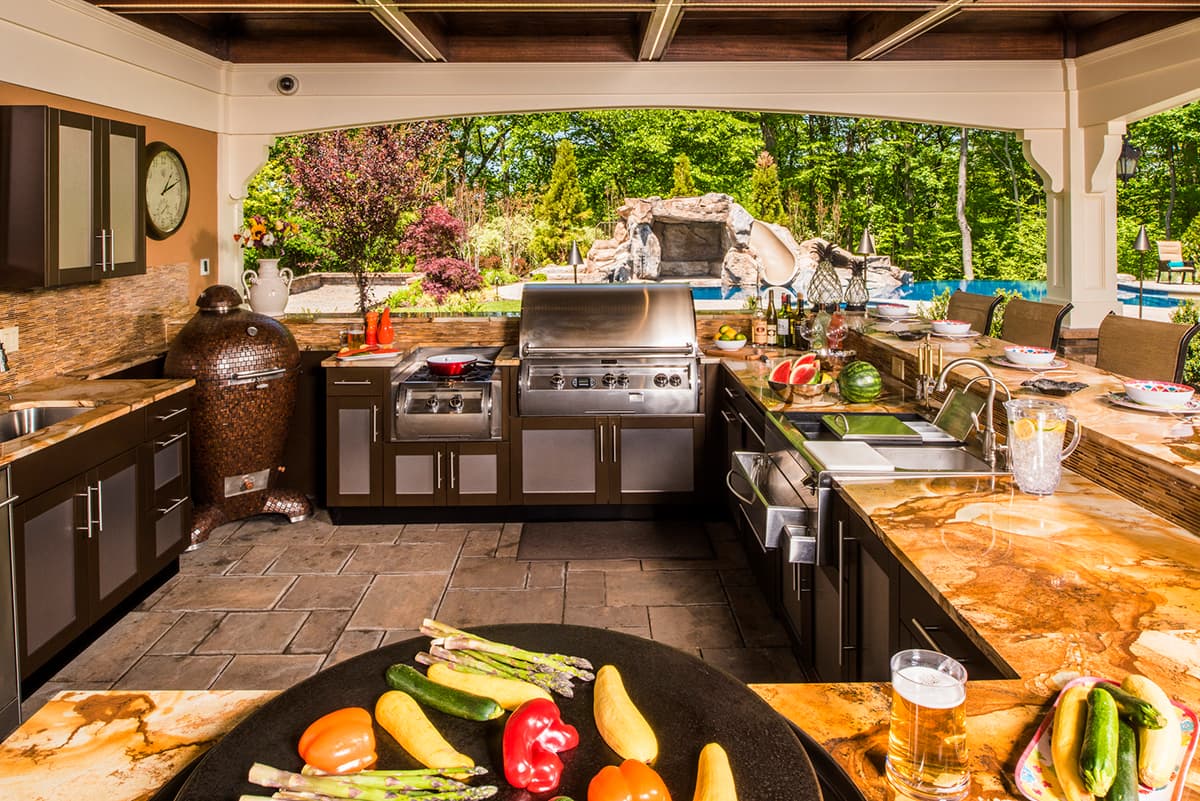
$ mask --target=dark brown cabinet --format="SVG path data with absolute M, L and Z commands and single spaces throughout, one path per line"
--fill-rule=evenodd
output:
M 8 467 L 0 467 L 0 738 L 4 738 L 21 723 L 20 699 L 19 666 L 17 661 L 16 618 L 14 607 L 12 529 L 12 506 L 17 499 L 11 491 Z
M 193 506 L 190 491 L 190 424 L 189 395 L 181 394 L 152 405 L 147 411 L 148 439 L 142 448 L 144 462 L 147 466 L 143 492 L 143 506 L 148 534 L 143 537 L 140 556 L 149 573 L 153 574 L 171 562 L 189 545 Z
M 326 371 L 326 441 L 327 445 L 326 482 L 327 504 L 332 507 L 357 507 L 382 506 L 384 497 L 383 444 L 386 437 L 384 414 L 384 401 L 388 384 L 389 371 L 384 368 L 341 367 Z
M 698 458 L 703 453 L 704 419 L 702 415 L 670 416 L 516 417 L 513 426 L 513 501 L 524 504 L 636 504 L 685 502 L 694 499 L 699 471 Z
M 0 106 L 0 255 L 0 287 L 9 289 L 58 286 L 145 273 L 144 190 L 141 169 L 145 138 L 142 126 L 41 106 Z
M 385 506 L 492 506 L 506 503 L 508 495 L 508 444 L 500 442 L 431 443 L 390 443 L 384 447 L 384 493 L 383 502 Z

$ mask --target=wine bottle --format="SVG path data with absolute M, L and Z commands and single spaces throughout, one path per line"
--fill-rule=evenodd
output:
M 778 329 L 777 340 L 778 346 L 785 349 L 790 348 L 792 340 L 791 333 L 791 314 L 790 297 L 784 295 L 782 299 L 782 307 L 779 311 L 777 329 Z
M 767 332 L 766 333 L 766 343 L 768 347 L 774 347 L 778 345 L 778 316 L 774 299 L 774 294 L 768 291 L 769 302 L 766 317 Z
M 756 305 L 751 326 L 751 344 L 755 347 L 764 347 L 767 342 L 767 331 L 766 316 L 762 308 L 761 303 Z

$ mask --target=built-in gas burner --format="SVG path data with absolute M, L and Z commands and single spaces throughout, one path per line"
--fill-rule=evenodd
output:
M 428 440 L 479 440 L 498 439 L 501 435 L 501 399 L 499 371 L 493 364 L 501 349 L 497 347 L 439 347 L 419 349 L 397 370 L 393 385 L 394 419 L 392 441 L 406 442 Z M 452 353 L 475 356 L 477 361 L 457 376 L 446 376 L 433 373 L 426 360 L 433 356 Z

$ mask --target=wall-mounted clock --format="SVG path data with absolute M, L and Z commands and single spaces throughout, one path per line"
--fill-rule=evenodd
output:
M 187 215 L 190 198 L 190 186 L 186 165 L 177 150 L 160 141 L 147 144 L 144 185 L 145 192 L 147 235 L 157 240 L 165 239 L 179 229 Z

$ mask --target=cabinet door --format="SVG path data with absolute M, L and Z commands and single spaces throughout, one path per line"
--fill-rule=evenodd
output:
M 522 504 L 591 504 L 607 502 L 611 459 L 611 420 L 607 417 L 556 417 L 534 418 L 526 417 L 514 419 L 513 501 Z
M 383 504 L 383 482 L 380 407 L 378 397 L 352 396 L 330 396 L 327 405 L 327 501 L 329 506 L 378 506 Z
M 21 723 L 19 696 L 19 671 L 17 659 L 16 626 L 15 610 L 13 604 L 13 551 L 12 546 L 11 507 L 17 500 L 10 492 L 9 473 L 7 467 L 0 467 L 0 739 L 5 737 Z
M 142 508 L 136 448 L 103 464 L 88 475 L 87 488 L 90 498 L 85 498 L 85 515 L 90 509 L 91 519 L 86 535 L 89 552 L 89 581 L 92 606 L 91 619 L 95 620 L 115 606 L 137 587 L 142 576 L 139 554 L 142 535 Z
M 22 677 L 28 677 L 89 625 L 87 549 L 86 522 L 83 518 L 87 486 L 82 477 L 57 486 L 14 507 L 14 544 L 16 571 L 16 591 L 19 627 L 19 649 Z
M 487 506 L 505 504 L 508 498 L 508 460 L 509 452 L 507 443 L 480 442 L 476 443 L 458 443 L 448 448 L 448 490 L 447 503 L 452 506 Z
M 384 446 L 383 503 L 390 506 L 426 506 L 441 505 L 445 503 L 449 484 L 449 456 L 445 445 L 434 443 L 394 443 Z
M 99 278 L 103 247 L 107 248 L 107 234 L 102 237 L 103 203 L 100 166 L 103 148 L 99 120 L 90 116 L 51 109 L 49 123 L 48 156 L 48 205 L 46 286 L 54 286 L 91 281 Z
M 692 416 L 612 418 L 610 440 L 614 445 L 611 464 L 615 466 L 615 496 L 609 501 L 628 504 L 643 503 L 684 502 L 694 499 L 699 456 L 703 451 L 703 416 Z
M 813 663 L 813 591 L 814 569 L 812 565 L 791 563 L 781 560 L 783 574 L 781 583 L 783 619 L 792 639 L 794 652 L 801 666 L 806 670 L 811 670 Z
M 106 260 L 98 277 L 107 278 L 145 273 L 144 185 L 141 172 L 141 160 L 144 149 L 144 127 L 116 121 L 105 121 L 102 131 L 103 157 L 102 162 L 103 219 L 100 227 L 106 238 L 103 249 Z

